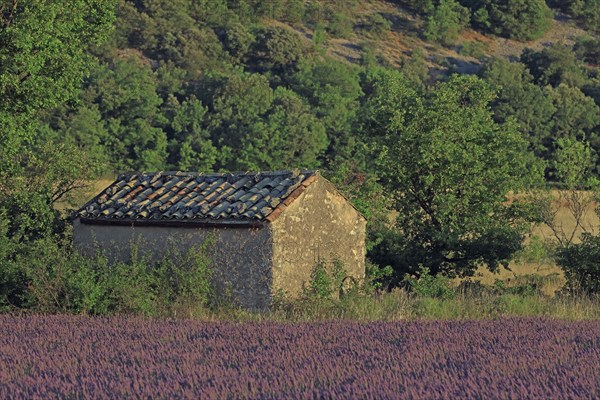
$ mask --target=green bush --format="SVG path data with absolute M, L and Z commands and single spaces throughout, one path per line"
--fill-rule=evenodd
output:
M 571 15 L 579 21 L 587 31 L 588 29 L 593 33 L 600 33 L 600 0 L 548 0 L 549 6 L 560 9 L 561 11 Z
M 569 292 L 576 293 L 580 291 L 589 294 L 596 295 L 600 294 L 600 237 L 584 233 L 580 244 L 573 244 L 558 250 L 557 262 L 564 272 L 566 280 L 566 288 Z
M 450 287 L 450 283 L 449 279 L 440 274 L 435 275 L 431 275 L 429 269 L 421 266 L 418 273 L 418 277 L 409 275 L 405 275 L 404 282 L 406 282 L 410 290 L 420 296 L 424 297 L 442 299 L 450 299 L 454 297 L 455 291 Z
M 238 62 L 244 60 L 248 53 L 255 39 L 245 26 L 241 24 L 234 24 L 225 30 L 222 36 L 222 40 L 223 46 L 228 53 Z
M 276 72 L 283 72 L 288 70 L 297 63 L 304 53 L 304 49 L 297 34 L 289 29 L 281 27 L 267 27 L 260 30 L 256 36 L 256 41 L 253 47 L 253 51 L 254 61 L 259 69 L 264 70 L 272 70 Z
M 353 30 L 353 22 L 350 16 L 343 12 L 334 12 L 331 17 L 329 22 L 327 26 L 328 31 L 332 36 L 340 38 L 346 38 L 352 34 Z
M 595 65 L 600 65 L 600 38 L 591 36 L 585 36 L 577 38 L 574 48 L 575 53 L 578 57 L 580 59 L 590 64 Z
M 470 13 L 468 9 L 461 6 L 456 0 L 440 0 L 439 4 L 433 10 L 428 16 L 424 33 L 425 37 L 429 40 L 435 41 L 447 46 L 452 45 L 456 40 L 460 32 L 468 25 L 470 17 Z
M 149 257 L 140 254 L 134 244 L 131 248 L 131 260 L 127 262 L 111 262 L 101 254 L 94 258 L 84 257 L 72 248 L 69 239 L 61 239 L 49 236 L 25 245 L 13 246 L 18 247 L 11 257 L 0 258 L 0 310 L 28 309 L 44 313 L 72 313 L 97 315 L 120 314 L 140 314 L 148 316 L 171 315 L 178 310 L 189 311 L 208 307 L 212 297 L 210 260 L 206 254 L 213 241 L 207 240 L 201 245 L 184 252 L 173 248 L 164 258 L 155 263 Z
M 304 297 L 324 300 L 338 298 L 340 294 L 343 290 L 343 286 L 347 276 L 343 263 L 339 259 L 335 259 L 330 264 L 323 261 L 318 262 L 311 273 L 311 278 L 304 290 Z
M 544 0 L 463 0 L 461 3 L 470 5 L 473 11 L 473 22 L 476 27 L 487 31 L 510 38 L 524 41 L 536 39 L 540 37 L 551 28 L 551 23 L 553 14 L 546 4 Z
M 390 30 L 392 26 L 392 23 L 382 15 L 380 13 L 376 13 L 369 16 L 366 26 L 366 30 L 378 36 L 381 36 Z
M 580 87 L 587 81 L 587 75 L 577 58 L 571 46 L 556 43 L 539 51 L 531 49 L 525 49 L 521 56 L 520 61 L 527 66 L 536 83 L 541 86 L 552 85 L 554 88 L 563 83 L 570 86 Z
M 294 24 L 299 23 L 303 20 L 305 13 L 305 5 L 303 0 L 288 0 L 286 4 L 286 8 L 284 12 L 284 19 L 288 22 Z

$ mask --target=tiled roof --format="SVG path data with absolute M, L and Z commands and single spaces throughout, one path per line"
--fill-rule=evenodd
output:
M 317 178 L 318 171 L 303 171 L 299 172 L 279 171 L 274 172 L 208 174 L 180 172 L 135 173 L 120 175 L 117 180 L 79 210 L 75 215 L 89 222 L 144 221 L 148 222 L 173 221 L 208 221 L 214 223 L 230 221 L 272 221 L 309 185 Z

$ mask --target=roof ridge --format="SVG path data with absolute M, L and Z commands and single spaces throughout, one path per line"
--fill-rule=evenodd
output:
M 211 172 L 207 173 L 203 172 L 185 171 L 179 171 L 175 170 L 169 171 L 157 171 L 153 172 L 135 171 L 123 172 L 117 176 L 117 180 L 128 178 L 135 175 L 146 176 L 202 176 L 213 177 L 236 176 L 257 176 L 261 175 L 266 176 L 277 176 L 290 174 L 295 175 L 312 175 L 321 172 L 317 169 L 311 170 L 301 170 L 284 170 L 262 171 L 242 171 L 220 172 Z

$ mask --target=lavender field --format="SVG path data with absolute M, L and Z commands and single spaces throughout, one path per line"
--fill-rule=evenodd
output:
M 0 316 L 0 398 L 347 398 L 503 398 L 600 398 L 600 322 L 572 322 L 542 319 L 503 319 L 492 321 L 420 321 L 385 323 L 332 322 L 292 325 L 269 323 L 208 323 L 196 321 L 147 320 L 138 318 L 97 318 L 62 316 L 5 316 Z

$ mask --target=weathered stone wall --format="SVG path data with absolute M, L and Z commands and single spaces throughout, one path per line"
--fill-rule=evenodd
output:
M 315 182 L 308 186 L 300 196 L 285 209 L 279 217 L 272 222 L 273 238 L 273 293 L 282 290 L 292 296 L 300 294 L 303 286 L 310 281 L 310 275 L 318 261 L 330 262 L 337 258 L 342 261 L 348 274 L 358 279 L 364 278 L 365 270 L 365 247 L 366 221 L 348 202 L 329 181 L 319 176 Z
M 259 310 L 267 308 L 270 302 L 272 281 L 271 264 L 272 257 L 271 230 L 269 226 L 261 228 L 200 228 L 149 226 L 135 227 L 112 225 L 98 225 L 82 224 L 77 218 L 74 223 L 74 244 L 79 251 L 89 256 L 93 256 L 99 248 L 113 262 L 117 260 L 126 261 L 130 259 L 132 245 L 136 246 L 142 254 L 150 254 L 155 260 L 167 254 L 170 249 L 175 248 L 185 251 L 191 247 L 203 243 L 209 235 L 215 242 L 209 254 L 214 266 L 214 286 L 220 295 L 230 296 L 232 300 L 247 308 Z

